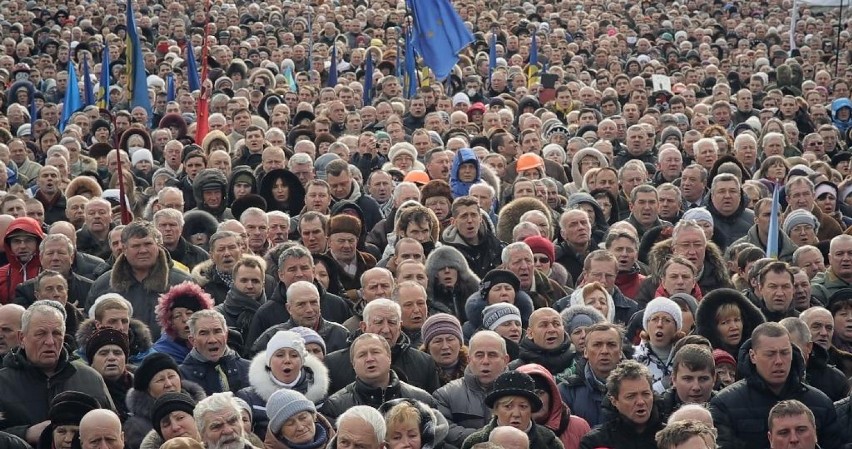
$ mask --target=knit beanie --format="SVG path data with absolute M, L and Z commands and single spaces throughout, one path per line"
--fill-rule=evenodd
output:
M 547 256 L 552 264 L 555 262 L 555 251 L 554 244 L 546 238 L 541 236 L 530 236 L 523 240 L 531 249 L 534 254 L 543 254 Z
M 100 403 L 94 398 L 87 394 L 76 391 L 65 391 L 55 396 L 51 402 L 48 414 L 48 418 L 51 422 L 51 427 L 55 428 L 59 426 L 68 425 L 78 426 L 84 415 L 90 411 L 101 408 Z
M 606 321 L 606 318 L 596 309 L 589 306 L 581 305 L 574 305 L 564 310 L 561 314 L 563 321 L 564 328 L 569 335 L 575 330 L 581 327 L 588 327 L 592 325 Z
M 329 231 L 328 235 L 331 236 L 338 233 L 346 233 L 351 234 L 357 237 L 361 237 L 361 228 L 362 230 L 361 221 L 356 217 L 345 214 L 340 214 L 331 218 L 329 222 Z
M 507 321 L 516 321 L 520 323 L 522 321 L 520 311 L 517 307 L 512 304 L 506 303 L 499 303 L 485 307 L 482 313 L 482 327 L 489 330 L 494 330 Z
M 712 225 L 714 225 L 714 221 L 712 216 L 708 210 L 704 207 L 699 207 L 688 209 L 683 215 L 682 220 L 688 220 L 703 221 L 708 222 Z
M 315 404 L 297 391 L 290 389 L 279 389 L 270 396 L 267 402 L 266 409 L 267 415 L 269 419 L 268 431 L 276 434 L 280 431 L 286 421 L 301 412 L 305 411 L 316 412 Z
M 134 167 L 139 162 L 143 160 L 153 164 L 153 156 L 150 150 L 142 148 L 134 151 L 131 157 L 131 162 Z
M 303 362 L 307 354 L 304 340 L 298 333 L 291 331 L 278 331 L 269 341 L 266 346 L 266 366 L 268 367 L 274 354 L 280 349 L 287 348 L 296 350 Z
M 306 327 L 298 326 L 289 330 L 298 334 L 303 338 L 305 345 L 313 343 L 318 345 L 321 347 L 324 354 L 327 353 L 327 348 L 326 344 L 324 340 L 317 332 L 312 329 Z
M 682 142 L 682 133 L 678 127 L 674 126 L 668 126 L 663 130 L 661 134 L 661 138 L 660 142 L 664 143 L 671 137 L 675 137 L 678 141 L 679 146 Z
M 451 315 L 444 313 L 439 313 L 429 317 L 422 326 L 421 330 L 422 338 L 424 345 L 428 347 L 432 339 L 440 335 L 450 335 L 454 336 L 461 342 L 463 342 L 462 328 L 461 324 L 457 318 Z
M 182 411 L 192 416 L 197 403 L 186 393 L 180 392 L 168 392 L 159 397 L 154 403 L 152 410 L 151 419 L 152 425 L 155 431 L 162 437 L 161 426 L 161 421 L 171 413 L 175 411 Z
M 116 329 L 110 328 L 103 328 L 93 333 L 85 344 L 85 355 L 90 364 L 93 362 L 93 358 L 99 349 L 107 345 L 117 345 L 123 352 L 126 360 L 129 355 L 129 343 L 128 336 Z
M 723 364 L 727 364 L 736 367 L 737 363 L 733 356 L 726 351 L 721 349 L 714 349 L 712 355 L 713 353 L 714 362 L 717 367 Z
M 253 414 L 252 407 L 243 399 L 239 397 L 235 396 L 233 398 L 234 400 L 238 405 L 241 409 L 247 411 L 251 420 L 253 421 Z
M 681 310 L 677 303 L 668 298 L 662 297 L 657 297 L 648 303 L 645 309 L 643 317 L 643 327 L 647 332 L 649 329 L 649 322 L 654 314 L 660 312 L 664 312 L 670 315 L 675 321 L 677 330 L 681 330 L 683 323 L 683 319 Z
M 685 305 L 689 310 L 694 317 L 697 312 L 698 304 L 696 298 L 689 294 L 685 293 L 677 293 L 670 296 L 670 299 L 676 302 L 679 306 Z M 684 329 L 685 333 L 689 331 L 688 329 Z
M 516 293 L 520 290 L 520 281 L 516 275 L 510 271 L 501 269 L 493 269 L 487 273 L 480 283 L 480 290 L 482 297 L 486 299 L 486 301 L 491 288 L 501 283 L 506 283 L 511 285 L 514 289 Z
M 819 223 L 814 215 L 808 211 L 801 209 L 790 212 L 784 220 L 783 225 L 783 232 L 789 235 L 792 229 L 799 225 L 806 224 L 814 227 L 814 232 L 817 232 L 819 228 Z
M 133 388 L 140 392 L 147 392 L 151 381 L 159 372 L 169 369 L 174 370 L 180 377 L 180 371 L 178 366 L 172 357 L 164 353 L 152 353 L 146 357 L 138 367 L 134 373 L 134 377 Z

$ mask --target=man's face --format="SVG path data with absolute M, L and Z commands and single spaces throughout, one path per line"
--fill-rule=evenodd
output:
M 400 294 L 399 304 L 402 310 L 402 326 L 406 329 L 420 329 L 425 321 L 428 315 L 426 294 L 424 289 L 411 286 L 406 286 L 401 289 Z M 445 351 L 441 347 L 438 356 L 435 360 L 437 361 Z M 455 352 L 452 356 L 457 357 L 459 353 Z
M 212 362 L 216 362 L 224 355 L 227 348 L 227 335 L 228 331 L 221 321 L 212 317 L 202 317 L 196 321 L 195 326 L 194 333 L 190 336 L 189 341 L 193 346 L 203 357 Z
M 64 324 L 61 318 L 55 314 L 49 313 L 36 313 L 31 318 L 27 331 L 21 333 L 21 346 L 25 351 L 28 361 L 40 369 L 53 369 L 58 362 L 63 348 L 64 331 L 63 330 Z
M 822 310 L 806 315 L 808 317 L 804 319 L 811 332 L 813 342 L 827 350 L 830 348 L 834 332 L 834 326 L 835 322 L 830 312 L 826 310 Z
M 352 234 L 340 232 L 329 236 L 328 242 L 329 250 L 336 259 L 347 263 L 351 263 L 355 259 L 357 252 L 358 237 Z
M 241 251 L 236 237 L 225 237 L 215 242 L 211 251 L 211 257 L 217 270 L 228 273 L 232 270 L 234 265 L 240 257 Z
M 46 195 L 51 197 L 59 192 L 59 171 L 52 168 L 42 168 L 38 176 L 38 182 L 39 190 L 43 191 Z
M 527 333 L 527 338 L 535 343 L 536 346 L 546 350 L 552 350 L 557 348 L 565 342 L 565 332 L 563 323 L 559 314 L 554 311 L 542 311 L 537 314 L 537 316 L 530 320 L 530 326 Z
M 327 236 L 320 220 L 302 220 L 300 223 L 300 233 L 303 244 L 313 253 L 323 253 L 326 251 L 327 243 Z
M 29 263 L 37 252 L 38 250 L 38 241 L 34 236 L 25 234 L 18 234 L 7 238 L 10 244 L 12 254 L 17 258 L 20 263 L 25 264 Z
M 391 357 L 386 348 L 380 341 L 371 338 L 360 341 L 352 347 L 351 351 L 353 360 L 352 364 L 356 374 L 357 378 L 369 384 L 379 382 L 386 380 L 391 366 Z
M 384 447 L 384 443 L 377 440 L 376 435 L 371 425 L 362 419 L 353 417 L 340 423 L 337 434 L 337 445 L 338 449 L 380 449 Z
M 331 193 L 334 198 L 339 200 L 348 197 L 352 189 L 352 181 L 348 170 L 343 170 L 339 176 L 328 175 L 327 180 L 331 188 Z
M 532 251 L 518 250 L 513 252 L 510 256 L 506 267 L 515 274 L 520 279 L 520 285 L 522 290 L 529 290 L 532 286 L 534 279 L 534 261 Z
M 610 396 L 610 400 L 621 415 L 635 425 L 643 425 L 647 423 L 651 415 L 651 411 L 653 407 L 654 395 L 648 380 L 644 378 L 632 379 L 626 378 L 621 381 L 617 396 Z
M 401 332 L 401 317 L 397 315 L 394 309 L 385 307 L 374 310 L 368 321 L 361 321 L 361 330 L 364 332 L 377 334 L 385 338 L 392 348 L 398 340 Z
M 631 202 L 630 206 L 632 214 L 640 224 L 646 227 L 655 224 L 659 216 L 659 207 L 658 198 L 656 192 L 644 192 L 636 194 L 635 201 Z
M 385 273 L 380 271 L 375 271 L 367 274 L 364 279 L 364 283 L 361 290 L 362 298 L 368 303 L 373 300 L 379 298 L 389 298 L 393 287 L 393 279 Z
M 254 267 L 243 266 L 233 274 L 234 288 L 238 291 L 244 294 L 250 298 L 257 299 L 264 293 L 264 286 L 265 276 L 261 269 Z
M 393 191 L 393 186 L 392 179 L 389 174 L 381 173 L 378 172 L 371 177 L 368 189 L 370 194 L 375 200 L 381 204 L 383 204 L 389 200 Z
M 786 335 L 778 337 L 774 337 L 762 336 L 753 342 L 753 348 L 749 350 L 749 358 L 754 365 L 758 375 L 767 383 L 770 389 L 777 390 L 781 389 L 786 382 L 791 368 L 793 353 L 792 347 L 789 336 Z
M 219 208 L 221 205 L 223 197 L 222 191 L 219 188 L 214 190 L 203 190 L 203 202 L 208 208 L 213 209 Z
M 125 442 L 125 436 L 121 429 L 121 425 L 117 421 L 114 423 L 110 422 L 103 425 L 95 425 L 94 423 L 86 430 L 85 435 L 81 432 L 80 439 L 82 449 L 120 449 L 124 448 Z
M 677 368 L 675 373 L 672 378 L 672 382 L 676 392 L 683 403 L 693 403 L 702 404 L 708 402 L 715 383 L 715 373 L 707 369 L 701 370 L 693 370 L 681 363 Z
M 66 280 L 61 276 L 49 276 L 43 278 L 39 283 L 35 295 L 38 300 L 51 300 L 56 301 L 64 305 L 67 301 L 68 297 L 68 285 Z
M 20 345 L 20 337 L 19 333 L 21 324 L 21 313 L 15 313 L 14 311 L 4 310 L 0 312 L 0 354 L 4 355 Z
M 254 251 L 261 251 L 267 242 L 268 232 L 268 222 L 266 217 L 258 215 L 249 215 L 243 218 L 243 225 L 245 226 L 249 241 L 249 247 Z
M 300 291 L 299 295 L 289 298 L 286 307 L 296 325 L 312 328 L 316 328 L 320 315 L 320 301 L 319 294 L 311 290 L 306 289 Z
M 846 279 L 852 277 L 852 242 L 842 241 L 837 241 L 832 246 L 829 255 L 829 262 L 831 269 L 831 271 L 839 277 Z
M 591 226 L 588 215 L 584 212 L 572 212 L 564 217 L 562 221 L 561 232 L 564 240 L 575 246 L 584 247 L 589 244 L 591 233 Z
M 741 193 L 741 189 L 736 181 L 723 181 L 717 183 L 711 194 L 711 198 L 714 206 L 722 216 L 732 216 L 739 208 L 742 200 Z
M 182 227 L 179 221 L 169 217 L 162 216 L 156 220 L 156 225 L 162 236 L 164 246 L 171 248 L 178 244 L 181 236 Z
M 613 240 L 609 250 L 614 255 L 615 255 L 618 262 L 618 271 L 628 271 L 632 269 L 638 259 L 638 249 L 636 243 L 630 239 L 625 237 L 621 237 Z
M 288 238 L 290 223 L 286 218 L 274 215 L 269 215 L 269 222 L 268 239 L 271 245 L 276 245 L 284 242 L 288 240 Z
M 99 203 L 89 203 L 85 209 L 85 225 L 94 233 L 100 233 L 105 232 L 109 229 L 110 221 L 110 209 L 108 205 Z
M 697 268 L 703 267 L 706 248 L 706 238 L 702 230 L 692 228 L 682 229 L 678 236 L 677 242 L 673 242 L 673 254 L 680 255 L 690 260 Z
M 142 270 L 148 270 L 154 267 L 157 260 L 159 251 L 157 243 L 153 237 L 132 237 L 127 242 L 124 249 L 125 255 L 129 264 L 135 269 Z
M 470 206 L 458 207 L 454 218 L 454 222 L 460 235 L 465 239 L 470 240 L 476 239 L 480 229 L 482 217 L 481 216 L 479 206 Z
M 243 438 L 244 432 L 242 424 L 241 414 L 238 409 L 232 409 L 228 408 L 223 410 L 212 410 L 206 413 L 204 418 L 205 424 L 204 429 L 202 429 L 201 436 L 202 441 L 207 447 L 219 449 L 242 449 L 245 444 Z
M 778 417 L 773 419 L 771 425 L 771 429 L 768 433 L 771 449 L 815 449 L 817 441 L 817 434 L 814 427 L 806 414 L 802 414 Z
M 92 368 L 102 375 L 105 380 L 113 380 L 117 379 L 124 374 L 126 367 L 126 358 L 124 352 L 118 345 L 109 344 L 101 347 L 95 354 L 91 363 Z
M 808 211 L 811 211 L 814 205 L 814 194 L 810 187 L 806 183 L 802 182 L 791 186 L 787 193 L 787 200 L 791 210 L 796 210 L 800 209 Z

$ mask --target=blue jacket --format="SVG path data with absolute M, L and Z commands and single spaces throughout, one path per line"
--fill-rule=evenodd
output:
M 153 351 L 167 354 L 173 358 L 177 364 L 182 364 L 190 352 L 190 348 L 168 336 L 166 333 L 162 333 L 158 341 L 153 345 Z
M 481 175 L 480 163 L 473 150 L 469 148 L 460 148 L 453 159 L 452 167 L 450 173 L 450 184 L 453 197 L 456 198 L 468 195 L 470 187 L 480 181 Z M 459 179 L 459 169 L 462 163 L 473 163 L 476 168 L 476 176 L 473 182 L 464 182 Z
M 230 391 L 235 393 L 246 387 L 250 386 L 248 375 L 250 361 L 243 359 L 232 350 L 226 349 L 226 354 L 216 363 L 208 361 L 194 348 L 179 367 L 183 379 L 197 383 L 204 389 L 207 396 L 217 392 Z M 219 374 L 216 369 L 217 365 L 221 366 L 221 370 L 227 375 L 228 390 L 224 390 Z
M 832 124 L 837 128 L 842 136 L 845 136 L 847 131 L 852 125 L 852 101 L 848 98 L 840 98 L 832 101 L 831 110 Z M 840 120 L 837 116 L 841 108 L 849 108 L 850 117 L 845 120 Z
M 558 387 L 563 401 L 567 404 L 572 413 L 585 419 L 593 429 L 604 422 L 602 406 L 606 392 L 606 385 L 596 379 L 589 365 L 585 364 L 584 370 L 570 377 L 564 382 L 560 383 Z

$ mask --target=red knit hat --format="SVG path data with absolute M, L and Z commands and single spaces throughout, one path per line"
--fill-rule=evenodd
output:
M 555 249 L 553 243 L 544 237 L 538 236 L 529 236 L 524 241 L 531 249 L 534 254 L 542 254 L 547 255 L 551 262 L 551 263 L 555 263 Z
M 713 349 L 713 356 L 716 367 L 722 364 L 728 364 L 736 367 L 737 365 L 736 361 L 731 354 L 721 349 Z

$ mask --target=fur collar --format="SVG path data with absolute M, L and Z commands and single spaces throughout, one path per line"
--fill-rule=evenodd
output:
M 213 262 L 212 260 L 207 260 L 195 266 L 191 271 L 192 279 L 203 288 L 209 283 L 213 281 L 215 277 L 215 272 Z
M 127 394 L 126 399 L 126 403 L 128 410 L 132 415 L 150 420 L 153 412 L 153 407 L 156 400 L 146 391 L 141 391 L 134 389 L 130 389 Z M 181 380 L 181 389 L 192 397 L 197 402 L 207 397 L 202 387 L 195 383 L 187 380 Z
M 303 366 L 303 374 L 308 376 L 308 388 L 304 395 L 308 399 L 315 403 L 319 403 L 327 398 L 330 381 L 328 369 L 321 361 L 311 354 L 307 354 Z M 249 370 L 249 380 L 250 384 L 258 395 L 265 401 L 276 391 L 282 388 L 271 380 L 271 375 L 266 366 L 266 351 L 260 351 L 252 360 Z
M 168 290 L 169 284 L 169 272 L 170 260 L 165 250 L 159 247 L 159 254 L 155 265 L 152 271 L 142 283 L 144 289 L 150 292 L 162 293 Z M 118 292 L 127 292 L 136 280 L 133 274 L 132 268 L 126 259 L 126 255 L 122 254 L 117 259 L 110 276 L 110 285 L 112 289 Z

